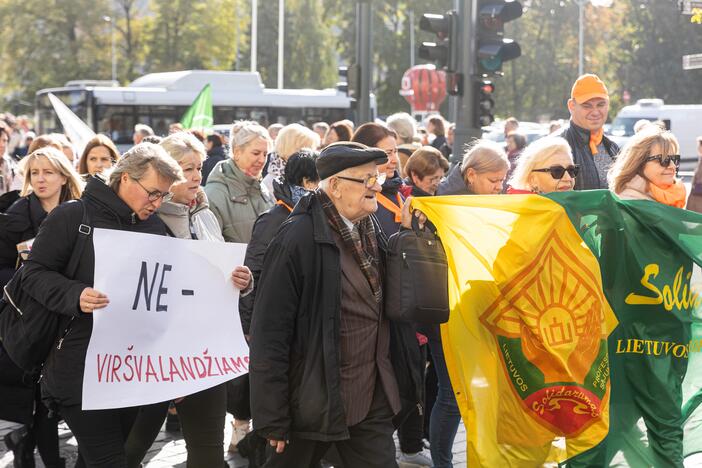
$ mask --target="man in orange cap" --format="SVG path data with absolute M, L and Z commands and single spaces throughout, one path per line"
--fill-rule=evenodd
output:
M 574 190 L 601 189 L 607 189 L 607 173 L 619 152 L 618 146 L 604 135 L 603 127 L 608 117 L 609 105 L 609 96 L 605 84 L 595 74 L 584 74 L 577 79 L 572 88 L 568 106 L 571 115 L 570 124 L 556 134 L 565 138 L 570 144 L 573 154 L 574 162 L 580 166 L 580 172 L 575 182 Z

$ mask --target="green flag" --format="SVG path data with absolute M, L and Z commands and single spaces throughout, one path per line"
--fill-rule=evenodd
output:
M 412 206 L 423 211 L 436 228 L 448 256 L 451 317 L 441 326 L 443 349 L 454 393 L 465 424 L 468 467 L 534 468 L 559 463 L 562 468 L 634 467 L 678 468 L 701 465 L 693 460 L 702 450 L 702 215 L 649 201 L 621 200 L 605 189 L 541 195 L 426 197 L 415 199 Z
M 198 95 L 190 107 L 181 119 L 181 123 L 185 129 L 192 129 L 211 130 L 213 127 L 213 112 L 211 88 L 210 84 L 207 84 Z

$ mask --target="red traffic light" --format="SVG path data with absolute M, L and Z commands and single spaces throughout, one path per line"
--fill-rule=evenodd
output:
M 490 82 L 483 82 L 480 87 L 480 91 L 484 94 L 488 94 L 488 95 L 493 93 L 495 89 L 494 85 Z

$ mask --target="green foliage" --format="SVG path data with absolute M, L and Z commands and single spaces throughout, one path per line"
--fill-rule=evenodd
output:
M 111 74 L 111 26 L 102 16 L 112 16 L 117 49 L 117 77 L 122 84 L 146 73 L 196 68 L 249 70 L 251 0 L 15 0 L 0 0 L 0 27 L 4 34 L 0 46 L 0 89 L 7 109 L 30 113 L 36 89 L 59 86 L 72 79 L 109 79 Z M 673 1 L 617 0 L 611 9 L 586 5 L 585 70 L 599 74 L 609 87 L 614 112 L 624 104 L 622 97 L 626 90 L 633 100 L 655 96 L 671 103 L 702 103 L 701 70 L 683 71 L 680 64 L 682 55 L 701 52 L 702 29 L 680 14 Z M 575 0 L 524 0 L 527 9 L 521 19 L 507 24 L 507 35 L 521 43 L 524 56 L 505 65 L 505 77 L 496 80 L 497 115 L 513 115 L 525 120 L 567 117 L 566 102 L 578 69 L 578 7 Z M 342 0 L 287 0 L 285 22 L 285 86 L 289 88 L 331 88 L 337 80 L 337 66 L 351 63 L 355 55 L 356 3 Z M 425 12 L 442 13 L 453 7 L 454 0 L 374 0 L 373 6 L 373 88 L 381 115 L 410 109 L 398 92 L 402 76 L 421 41 L 433 39 L 418 29 L 419 18 Z M 258 0 L 258 69 L 267 87 L 277 86 L 278 1 Z M 410 28 L 415 30 L 415 48 L 410 47 Z M 699 10 L 692 19 L 702 21 Z M 410 24 L 410 12 L 414 12 L 414 24 Z

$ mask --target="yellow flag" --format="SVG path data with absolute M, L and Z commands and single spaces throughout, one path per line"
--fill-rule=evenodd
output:
M 563 461 L 598 444 L 607 435 L 610 390 L 607 338 L 618 322 L 603 293 L 599 263 L 573 226 L 563 207 L 550 199 L 533 195 L 465 196 L 414 198 L 413 207 L 422 210 L 436 227 L 447 254 L 449 265 L 450 320 L 441 327 L 444 352 L 451 380 L 467 433 L 468 467 L 535 467 L 549 461 Z

